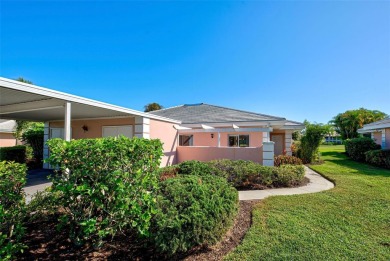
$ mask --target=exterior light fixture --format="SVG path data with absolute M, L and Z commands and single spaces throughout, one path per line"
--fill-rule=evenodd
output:
M 89 131 L 88 130 L 88 126 L 84 125 L 81 127 L 84 131 L 85 132 Z
M 214 138 L 214 134 L 212 132 L 211 134 L 211 138 Z

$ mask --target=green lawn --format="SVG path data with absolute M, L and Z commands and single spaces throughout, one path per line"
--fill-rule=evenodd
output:
M 230 260 L 390 260 L 390 170 L 382 169 L 348 160 L 344 154 L 344 146 L 322 146 L 321 151 L 325 164 L 311 167 L 336 183 L 336 187 L 331 190 L 319 193 L 293 196 L 279 196 L 266 199 L 256 206 L 253 212 L 253 223 L 242 243 L 225 259 Z

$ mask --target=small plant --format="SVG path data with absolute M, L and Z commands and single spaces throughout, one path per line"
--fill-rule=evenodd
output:
M 161 168 L 158 171 L 160 179 L 160 181 L 163 181 L 169 178 L 172 178 L 177 176 L 179 172 L 179 167 L 176 165 L 172 166 L 169 166 Z
M 156 214 L 152 221 L 152 239 L 158 250 L 169 255 L 190 250 L 192 247 L 200 245 L 211 245 L 216 242 L 223 236 L 233 223 L 238 207 L 238 192 L 233 188 L 222 178 L 211 176 L 200 176 L 186 175 L 179 177 L 168 179 L 161 183 L 157 205 L 158 209 Z
M 12 162 L 1 161 L 0 164 L 0 260 L 7 260 L 14 259 L 15 255 L 23 250 L 25 246 L 22 242 L 22 238 L 25 232 L 25 229 L 23 225 L 23 221 L 25 217 L 25 198 L 24 196 L 23 187 L 26 181 L 26 165 Z
M 118 234 L 130 231 L 141 236 L 149 235 L 150 220 L 155 210 L 156 191 L 158 187 L 158 176 L 157 172 L 162 154 L 162 143 L 158 140 L 151 140 L 134 138 L 130 139 L 122 136 L 118 138 L 85 139 L 66 141 L 59 139 L 53 139 L 48 141 L 50 153 L 49 163 L 60 168 L 63 174 L 53 177 L 52 193 L 59 195 L 59 203 L 62 208 L 60 222 L 63 227 L 69 228 L 70 237 L 78 246 L 90 241 L 98 248 L 108 236 L 113 237 Z
M 291 165 L 303 165 L 302 160 L 296 157 L 287 155 L 280 155 L 278 156 L 274 156 L 274 166 L 279 167 L 279 166 L 288 164 Z
M 365 137 L 360 137 L 362 138 L 358 138 L 347 140 L 345 142 L 345 149 L 348 156 L 354 160 L 359 161 L 365 161 L 366 157 L 365 154 L 367 151 L 380 149 L 381 146 L 375 143 L 371 138 Z
M 12 161 L 23 164 L 26 162 L 26 147 L 21 145 L 19 145 L 17 146 L 0 148 L 0 161 Z

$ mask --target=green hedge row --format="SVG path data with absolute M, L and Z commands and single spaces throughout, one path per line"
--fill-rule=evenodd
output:
M 16 254 L 22 251 L 25 247 L 22 240 L 25 230 L 23 225 L 23 221 L 25 217 L 25 198 L 24 196 L 23 187 L 26 181 L 26 165 L 12 162 L 1 161 L 0 164 L 0 260 L 9 260 L 14 259 Z
M 164 179 L 178 175 L 189 175 L 206 176 L 211 175 L 225 178 L 231 185 L 238 189 L 257 189 L 267 187 L 288 187 L 297 185 L 303 180 L 305 171 L 303 166 L 298 164 L 302 161 L 296 160 L 285 160 L 299 165 L 282 165 L 279 167 L 269 167 L 250 161 L 238 160 L 236 161 L 225 159 L 207 162 L 193 161 L 186 161 L 174 166 L 167 167 L 160 170 L 161 179 Z
M 0 148 L 0 161 L 12 161 L 23 164 L 26 163 L 26 147 L 21 145 L 17 145 L 19 146 L 8 147 L 4 147 Z
M 367 151 L 365 154 L 365 159 L 367 163 L 381 167 L 388 168 L 390 169 L 390 149 L 387 149 L 383 150 L 375 150 Z
M 365 153 L 368 151 L 373 150 L 377 150 L 381 148 L 381 146 L 375 143 L 371 138 L 365 137 L 360 137 L 362 138 L 349 139 L 344 141 L 345 145 L 346 154 L 352 159 L 358 161 L 365 161 L 366 158 Z

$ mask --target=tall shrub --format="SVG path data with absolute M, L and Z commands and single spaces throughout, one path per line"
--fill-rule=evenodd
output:
M 327 129 L 325 125 L 319 124 L 313 123 L 315 124 L 309 123 L 307 121 L 303 136 L 301 138 L 300 142 L 300 146 L 297 153 L 298 157 L 302 159 L 303 163 L 309 163 L 315 160 L 318 153 L 318 149 L 324 136 L 327 132 Z
M 38 162 L 42 161 L 43 158 L 44 132 L 43 126 L 39 125 L 38 125 L 33 128 L 26 130 L 22 135 L 22 140 L 26 143 L 32 147 L 34 159 L 38 161 Z
M 24 234 L 23 220 L 25 216 L 25 201 L 23 187 L 26 181 L 26 165 L 12 162 L 1 161 L 0 164 L 0 260 L 4 260 L 13 259 L 15 255 L 23 249 L 22 238 Z
M 91 240 L 96 246 L 100 246 L 108 236 L 114 236 L 119 233 L 130 230 L 141 235 L 145 235 L 149 233 L 150 220 L 155 209 L 156 190 L 158 186 L 158 176 L 157 172 L 162 154 L 162 144 L 159 140 L 131 139 L 122 136 L 118 138 L 85 139 L 73 140 L 68 142 L 61 139 L 53 139 L 48 141 L 50 152 L 49 163 L 60 168 L 62 175 L 54 178 L 52 192 L 61 194 L 60 203 L 63 208 L 63 214 L 61 218 L 61 224 L 69 227 L 71 239 L 77 244 L 81 244 Z
M 360 137 L 362 138 L 358 138 L 347 140 L 345 142 L 345 149 L 348 156 L 354 160 L 359 161 L 365 161 L 365 153 L 371 150 L 376 150 L 381 148 L 381 146 L 375 143 L 371 138 L 365 137 Z

